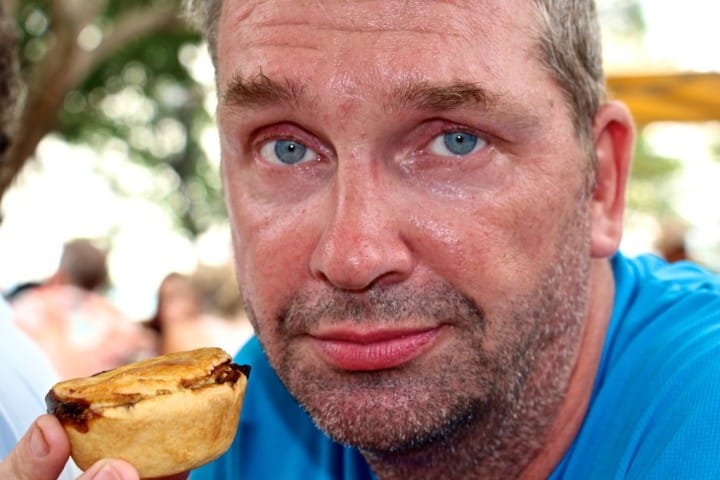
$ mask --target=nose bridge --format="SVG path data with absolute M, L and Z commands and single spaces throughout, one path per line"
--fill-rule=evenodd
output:
M 394 204 L 395 197 L 388 192 L 388 186 L 377 179 L 388 177 L 377 174 L 376 166 L 371 163 L 362 162 L 362 167 L 356 164 L 339 166 L 329 200 L 332 206 L 313 257 L 313 271 L 340 289 L 357 290 L 366 288 L 381 278 L 399 280 L 408 274 L 412 267 L 410 251 L 403 240 L 402 225 L 398 215 L 398 205 Z
M 372 167 L 368 166 L 364 168 L 344 168 L 338 172 L 334 193 L 336 206 L 331 224 L 333 229 L 342 231 L 346 229 L 351 233 L 362 234 L 364 230 L 374 230 L 380 228 L 380 223 L 389 221 L 390 219 L 385 210 L 389 203 L 387 199 L 378 198 L 380 187 L 378 177 Z

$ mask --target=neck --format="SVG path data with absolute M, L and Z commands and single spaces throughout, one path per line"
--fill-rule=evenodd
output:
M 594 260 L 591 267 L 589 296 L 583 328 L 578 342 L 570 347 L 575 351 L 574 361 L 563 399 L 548 413 L 553 419 L 548 426 L 539 424 L 532 418 L 520 423 L 503 438 L 497 439 L 490 446 L 486 440 L 486 425 L 469 425 L 452 436 L 423 449 L 398 453 L 362 452 L 377 476 L 384 480 L 415 478 L 453 479 L 472 478 L 518 478 L 524 480 L 544 479 L 548 477 L 576 436 L 586 413 L 602 351 L 606 331 L 612 311 L 614 292 L 613 274 L 608 260 Z M 540 388 L 527 388 L 519 402 L 533 402 L 542 394 L 543 379 L 554 372 L 538 371 L 533 373 L 533 384 Z M 492 423 L 494 419 L 482 419 Z
M 587 308 L 585 327 L 564 401 L 552 425 L 546 442 L 538 453 L 524 470 L 519 478 L 526 480 L 544 479 L 548 477 L 573 442 L 582 424 L 587 411 L 599 364 L 614 303 L 615 288 L 613 274 L 609 261 L 602 259 L 593 261 L 591 269 L 589 302 Z

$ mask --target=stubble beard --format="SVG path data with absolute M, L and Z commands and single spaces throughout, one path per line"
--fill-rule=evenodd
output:
M 400 452 L 421 448 L 447 436 L 488 409 L 476 404 L 496 395 L 493 379 L 499 374 L 492 358 L 486 358 L 477 342 L 484 338 L 485 318 L 473 303 L 446 284 L 435 284 L 419 293 L 400 286 L 388 287 L 370 292 L 368 296 L 362 299 L 339 293 L 311 305 L 302 301 L 295 302 L 285 316 L 285 323 L 305 330 L 322 317 L 362 322 L 364 318 L 382 319 L 385 325 L 400 324 L 409 317 L 419 318 L 450 319 L 455 323 L 450 328 L 467 333 L 471 343 L 456 345 L 452 354 L 441 353 L 395 368 L 370 372 L 343 372 L 303 361 L 303 351 L 290 349 L 280 364 L 281 378 L 321 429 L 336 441 L 370 451 Z M 465 358 L 474 351 L 475 370 L 483 372 L 481 379 L 452 373 L 468 371 Z
M 398 285 L 373 289 L 361 297 L 341 292 L 294 297 L 272 325 L 274 341 L 264 347 L 281 380 L 321 429 L 338 442 L 356 447 L 381 462 L 406 456 L 416 463 L 418 452 L 435 452 L 440 462 L 448 451 L 466 456 L 465 461 L 476 465 L 484 463 L 504 472 L 521 467 L 541 445 L 563 399 L 574 362 L 586 308 L 589 271 L 588 237 L 589 223 L 587 212 L 579 207 L 560 230 L 568 233 L 563 242 L 558 238 L 554 257 L 533 291 L 513 301 L 512 312 L 503 319 L 490 319 L 503 325 L 495 348 L 488 348 L 485 335 L 488 319 L 480 307 L 449 284 L 439 281 L 420 290 Z M 360 322 L 370 317 L 391 324 L 413 316 L 452 321 L 452 344 L 438 352 L 397 368 L 371 372 L 343 372 L 309 362 L 305 351 L 298 347 L 292 332 L 308 331 L 316 323 L 337 320 Z M 472 435 L 471 443 L 463 440 Z

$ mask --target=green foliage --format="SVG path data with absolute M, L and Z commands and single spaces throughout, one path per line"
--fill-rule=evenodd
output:
M 80 87 L 69 94 L 60 115 L 60 130 L 69 140 L 86 141 L 93 137 L 95 128 L 115 133 L 117 137 L 126 138 L 134 123 L 155 123 L 169 115 L 174 115 L 177 108 L 191 108 L 202 107 L 199 88 L 177 57 L 182 45 L 199 42 L 197 38 L 184 32 L 155 34 L 128 45 L 97 68 Z M 109 113 L 108 98 L 130 91 L 137 93 L 140 97 L 136 99 L 139 109 L 149 109 L 150 111 L 127 112 L 123 115 Z M 138 150 L 140 156 L 147 158 L 146 152 Z M 199 111 L 195 114 L 208 118 Z M 168 98 L 168 92 L 172 92 L 172 98 Z
M 170 209 L 179 227 L 192 236 L 197 234 L 225 215 L 216 168 L 209 163 L 200 144 L 200 135 L 212 120 L 204 107 L 206 87 L 195 82 L 182 58 L 188 47 L 200 48 L 200 37 L 178 22 L 175 26 L 134 39 L 119 48 L 97 65 L 82 82 L 67 94 L 57 115 L 55 130 L 69 142 L 89 144 L 100 151 L 111 141 L 117 151 L 119 141 L 128 158 L 137 164 L 155 173 L 157 178 L 177 183 L 177 188 L 160 188 L 155 192 L 144 192 Z M 49 2 L 40 0 L 20 0 L 16 17 L 21 28 L 23 66 L 27 76 L 31 76 L 33 68 L 39 63 L 56 39 L 50 26 L 51 16 Z M 172 6 L 179 12 L 181 0 L 110 0 L 92 24 L 100 35 L 109 35 L 122 15 L 141 8 L 150 11 L 154 8 Z M 115 182 L 115 188 L 124 195 L 133 190 L 132 186 Z
M 598 12 L 600 16 L 602 24 L 607 30 L 617 36 L 635 40 L 640 39 L 646 29 L 645 21 L 641 5 L 638 0 L 603 0 L 598 2 Z
M 632 210 L 650 213 L 659 217 L 670 216 L 674 213 L 673 209 L 669 183 L 681 167 L 680 160 L 659 156 L 651 150 L 643 134 L 640 131 L 636 142 L 628 194 L 628 207 Z
M 639 181 L 641 180 L 656 181 L 666 178 L 674 173 L 680 168 L 681 164 L 678 159 L 663 157 L 656 154 L 651 150 L 645 136 L 640 132 L 635 145 L 634 154 L 634 161 L 632 169 L 632 178 Z

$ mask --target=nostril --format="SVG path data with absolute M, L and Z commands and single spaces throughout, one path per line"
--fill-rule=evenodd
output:
M 367 240 L 360 242 L 345 241 L 337 236 L 326 238 L 315 252 L 312 262 L 313 273 L 318 279 L 331 284 L 335 288 L 351 291 L 361 291 L 381 281 L 393 282 L 400 281 L 408 276 L 412 269 L 413 260 L 407 245 L 398 237 L 386 230 L 381 236 L 374 241 Z
M 341 169 L 329 194 L 326 215 L 319 220 L 320 232 L 312 256 L 311 267 L 316 277 L 325 281 L 335 288 L 351 291 L 361 291 L 383 279 L 396 281 L 409 275 L 412 269 L 413 257 L 404 239 L 404 230 L 407 224 L 404 216 L 399 213 L 397 199 L 387 195 L 387 190 L 378 183 L 374 163 L 370 161 L 361 165 L 368 165 L 373 168 L 362 169 L 352 168 Z

